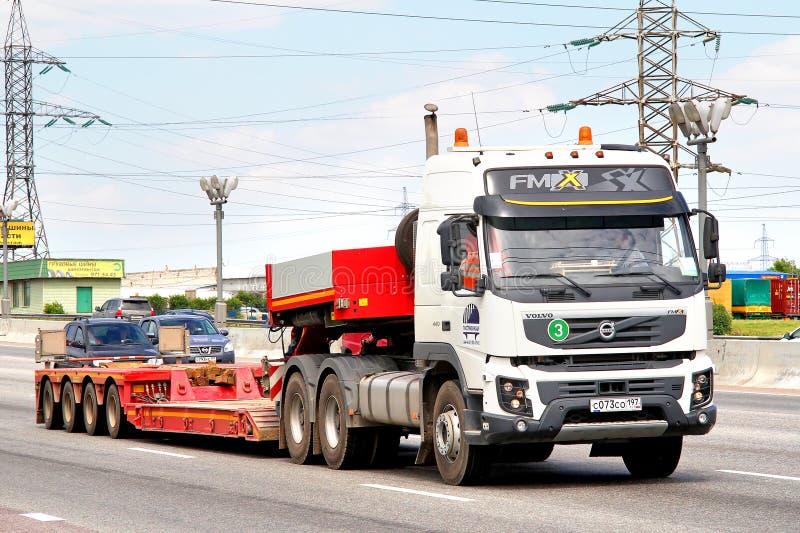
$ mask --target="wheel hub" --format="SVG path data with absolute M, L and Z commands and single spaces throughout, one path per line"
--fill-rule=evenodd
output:
M 298 393 L 292 399 L 289 415 L 290 419 L 290 431 L 291 437 L 295 443 L 300 443 L 303 437 L 305 422 L 305 413 L 303 400 Z
M 440 455 L 451 462 L 455 462 L 460 452 L 461 446 L 460 424 L 457 412 L 454 407 L 448 406 L 439 416 L 436 421 L 435 428 L 435 436 L 437 448 Z

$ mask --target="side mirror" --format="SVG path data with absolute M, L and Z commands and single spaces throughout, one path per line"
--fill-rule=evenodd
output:
M 786 332 L 788 333 L 783 333 L 785 334 L 781 337 L 784 339 L 790 340 L 792 338 L 790 334 L 790 333 Z
M 447 219 L 438 227 L 437 232 L 440 236 L 440 242 L 442 263 L 447 266 L 459 266 L 468 253 L 465 244 L 465 240 L 470 234 L 474 235 L 474 231 L 469 230 L 471 226 L 474 229 L 477 224 L 477 220 L 475 216 L 467 215 L 457 215 Z
M 95 311 L 99 311 L 97 312 L 101 311 L 101 310 L 100 306 L 96 306 L 95 309 Z
M 220 332 L 220 334 L 224 336 L 228 336 L 229 334 L 229 330 L 225 329 L 221 329 Z
M 721 283 L 725 281 L 726 277 L 726 265 L 721 263 L 710 263 L 708 266 L 708 283 Z
M 705 259 L 716 259 L 719 255 L 719 248 L 718 244 L 719 238 L 719 226 L 716 218 L 708 217 L 705 220 L 703 230 L 703 242 Z

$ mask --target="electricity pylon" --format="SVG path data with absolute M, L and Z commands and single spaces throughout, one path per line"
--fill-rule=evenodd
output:
M 72 123 L 71 119 L 100 120 L 99 116 L 88 112 L 33 100 L 32 95 L 32 64 L 42 64 L 49 65 L 44 70 L 50 70 L 55 66 L 68 73 L 63 61 L 31 46 L 26 22 L 21 7 L 21 0 L 13 0 L 4 50 L 6 139 L 6 168 L 7 176 L 3 199 L 4 203 L 12 199 L 19 200 L 21 208 L 14 217 L 35 222 L 35 240 L 32 249 L 18 249 L 14 251 L 14 259 L 45 258 L 50 256 L 37 190 L 34 179 L 33 146 L 33 116 L 52 116 L 51 124 L 60 118 Z
M 622 39 L 636 39 L 638 44 L 638 77 L 583 98 L 570 101 L 570 105 L 637 105 L 639 113 L 638 125 L 640 146 L 669 159 L 676 181 L 679 167 L 679 153 L 683 151 L 694 159 L 696 155 L 692 150 L 678 142 L 677 126 L 670 122 L 668 111 L 670 103 L 685 101 L 689 99 L 712 100 L 721 97 L 731 98 L 732 103 L 755 103 L 752 99 L 709 86 L 678 76 L 678 38 L 683 37 L 702 38 L 705 43 L 719 39 L 719 33 L 704 26 L 679 11 L 674 1 L 654 0 L 640 0 L 639 7 L 635 12 L 605 33 L 592 39 L 592 43 Z M 637 26 L 635 33 L 625 30 L 635 19 Z M 690 25 L 685 29 L 679 28 L 679 22 Z M 709 170 L 722 169 L 715 165 L 711 165 Z

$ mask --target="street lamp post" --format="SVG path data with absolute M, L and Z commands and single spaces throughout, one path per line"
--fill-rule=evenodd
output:
M 226 304 L 223 296 L 222 286 L 223 282 L 222 269 L 222 220 L 224 216 L 222 205 L 227 203 L 229 195 L 238 185 L 238 177 L 225 178 L 221 180 L 214 174 L 209 178 L 204 177 L 200 179 L 200 187 L 207 195 L 211 204 L 215 206 L 214 216 L 216 223 L 216 241 L 217 263 L 216 273 L 217 299 L 215 306 L 215 316 L 218 323 L 223 326 L 225 325 L 227 314 Z
M 8 318 L 10 313 L 10 300 L 8 296 L 8 260 L 8 224 L 13 212 L 20 203 L 16 200 L 11 199 L 0 207 L 0 215 L 2 219 L 3 258 L 3 288 L 2 299 L 0 302 L 0 310 L 3 319 Z

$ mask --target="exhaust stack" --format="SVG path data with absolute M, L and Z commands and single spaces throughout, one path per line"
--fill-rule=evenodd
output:
M 438 144 L 438 128 L 436 112 L 439 106 L 429 103 L 424 106 L 425 110 L 430 112 L 430 114 L 424 116 L 426 144 L 426 159 L 427 159 L 434 155 L 438 155 L 439 151 Z

